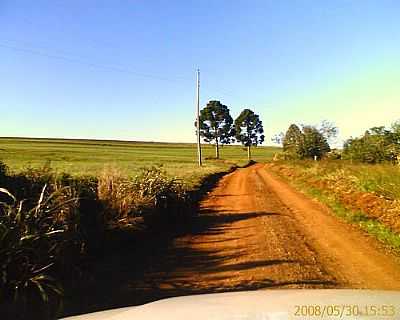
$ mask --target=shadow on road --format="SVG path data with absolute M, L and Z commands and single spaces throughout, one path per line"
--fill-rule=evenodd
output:
M 202 241 L 203 235 L 214 235 L 223 234 L 234 222 L 263 216 L 280 215 L 273 212 L 253 212 L 245 213 L 215 212 L 211 210 L 203 210 L 186 227 L 179 230 L 173 235 L 169 234 L 157 233 L 146 235 L 141 239 L 135 238 L 129 239 L 117 250 L 112 253 L 105 254 L 103 260 L 98 262 L 91 278 L 80 291 L 80 297 L 70 297 L 66 310 L 68 315 L 142 304 L 163 298 L 186 295 L 235 291 L 252 290 L 285 286 L 292 284 L 310 284 L 310 281 L 278 283 L 270 279 L 256 279 L 252 281 L 240 282 L 231 281 L 232 273 L 252 269 L 284 264 L 298 263 L 292 260 L 276 260 L 254 261 L 243 263 L 231 263 L 244 254 L 253 249 L 248 246 L 241 248 L 219 250 L 215 245 L 222 241 L 228 242 L 238 240 L 243 241 L 243 237 L 236 239 L 232 237 L 223 240 L 211 241 Z M 198 239 L 197 244 L 204 245 L 205 249 L 195 249 L 187 244 L 194 239 Z M 202 276 L 207 276 L 207 281 L 201 281 Z M 324 286 L 331 283 L 324 282 Z

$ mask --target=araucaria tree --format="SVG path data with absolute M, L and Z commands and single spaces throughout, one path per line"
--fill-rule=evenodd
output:
M 262 122 L 259 118 L 259 116 L 249 109 L 244 109 L 240 114 L 236 120 L 234 125 L 235 131 L 236 140 L 242 144 L 247 147 L 248 155 L 248 159 L 251 160 L 251 146 L 256 146 L 263 143 L 265 137 L 263 133 L 264 133 Z
M 218 160 L 219 156 L 219 145 L 226 144 L 230 144 L 233 140 L 234 133 L 233 126 L 233 120 L 230 115 L 229 108 L 218 101 L 212 100 L 207 103 L 206 107 L 201 110 L 200 115 L 200 136 L 207 142 L 215 142 L 215 156 Z

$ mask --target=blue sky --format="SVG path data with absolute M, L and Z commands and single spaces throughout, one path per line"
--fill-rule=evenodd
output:
M 338 1 L 211 1 L 67 0 L 37 1 L 0 0 L 0 136 L 87 138 L 190 142 L 195 141 L 193 124 L 195 107 L 195 69 L 201 68 L 201 103 L 203 107 L 209 99 L 216 99 L 229 106 L 233 117 L 237 116 L 243 108 L 252 108 L 264 122 L 268 145 L 272 135 L 285 130 L 292 123 L 313 124 L 325 119 L 335 122 L 340 130 L 339 140 L 360 134 L 369 127 L 376 125 L 389 125 L 400 117 L 400 3 L 396 1 L 370 1 L 366 0 Z

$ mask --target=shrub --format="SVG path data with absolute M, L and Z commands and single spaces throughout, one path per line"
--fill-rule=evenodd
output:
M 97 192 L 98 198 L 104 207 L 104 222 L 109 225 L 121 220 L 125 219 L 131 215 L 132 215 L 135 209 L 135 195 L 132 183 L 117 169 L 112 167 L 108 167 L 104 169 L 99 178 Z
M 342 156 L 341 151 L 341 150 L 336 149 L 332 149 L 331 151 L 327 153 L 325 157 L 327 158 L 325 159 L 333 160 L 337 160 L 341 159 Z
M 186 193 L 182 184 L 178 179 L 168 177 L 166 173 L 156 166 L 150 168 L 143 168 L 141 173 L 132 179 L 125 177 L 116 169 L 108 168 L 102 173 L 99 179 L 98 191 L 99 198 L 104 207 L 105 218 L 107 224 L 114 224 L 128 221 L 135 217 L 142 217 L 148 226 L 162 221 L 166 222 L 174 217 L 182 216 L 187 197 Z
M 54 191 L 55 182 L 56 176 L 49 166 L 44 166 L 41 168 L 35 168 L 29 167 L 22 171 L 9 177 L 3 187 L 5 187 L 18 199 L 25 199 L 25 202 L 29 202 L 29 205 L 34 205 L 33 201 L 34 202 L 41 193 L 44 185 L 47 185 L 46 191 L 49 192 Z
M 169 178 L 165 172 L 156 167 L 152 167 L 150 168 L 143 169 L 142 173 L 134 178 L 134 188 L 136 191 L 136 197 L 137 205 L 136 209 L 138 214 L 142 216 L 147 224 L 152 224 L 160 222 L 175 222 L 177 218 L 181 217 L 184 215 L 188 198 L 182 183 L 178 180 L 174 178 Z
M 143 219 L 149 227 L 165 225 L 166 222 L 177 223 L 185 217 L 188 198 L 183 185 L 178 179 L 168 177 L 165 172 L 156 167 L 144 168 L 138 176 L 131 178 L 124 176 L 117 169 L 108 168 L 98 177 L 74 177 L 68 174 L 58 175 L 47 166 L 40 169 L 29 168 L 17 174 L 9 175 L 6 166 L 0 173 L 5 177 L 0 182 L 0 295 L 1 302 L 0 314 L 15 319 L 36 318 L 44 319 L 54 317 L 61 305 L 63 292 L 62 283 L 67 290 L 74 288 L 73 279 L 77 273 L 79 277 L 89 253 L 97 254 L 109 238 L 105 237 L 106 229 Z
M 389 130 L 382 126 L 380 127 L 373 127 L 366 131 L 363 136 L 356 138 L 349 138 L 344 144 L 343 154 L 345 159 L 355 160 L 367 163 L 378 163 L 386 161 L 394 163 L 398 162 L 398 157 L 400 153 L 400 123 L 395 123 Z
M 0 161 L 0 178 L 3 177 L 5 177 L 6 176 L 8 172 L 8 168 L 6 164 L 4 162 Z
M 0 263 L 1 267 L 0 292 L 3 302 L 1 312 L 15 319 L 26 318 L 29 313 L 29 318 L 52 318 L 61 305 L 62 289 L 56 279 L 52 277 L 52 273 L 60 262 L 64 262 L 66 249 L 72 243 L 76 244 L 76 234 L 77 226 L 76 217 L 77 199 L 70 188 L 62 188 L 49 194 L 44 186 L 35 205 L 30 207 L 25 200 L 18 201 L 15 196 L 5 189 L 0 189 L 0 192 L 8 197 L 7 201 L 0 202 Z M 69 259 L 68 264 L 74 264 Z

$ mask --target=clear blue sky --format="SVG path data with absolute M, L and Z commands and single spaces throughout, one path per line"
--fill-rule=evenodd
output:
M 209 99 L 217 99 L 229 106 L 234 118 L 244 108 L 250 108 L 260 115 L 266 129 L 268 145 L 272 134 L 285 130 L 291 122 L 312 124 L 324 119 L 334 121 L 339 127 L 342 138 L 358 135 L 371 125 L 388 125 L 400 117 L 400 1 L 359 0 L 337 1 L 215 1 L 85 0 L 0 0 L 0 136 L 91 138 L 194 142 L 195 68 L 201 68 L 201 105 L 205 105 Z

